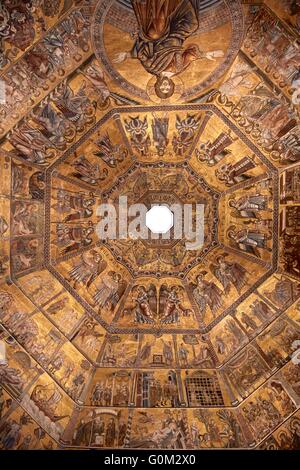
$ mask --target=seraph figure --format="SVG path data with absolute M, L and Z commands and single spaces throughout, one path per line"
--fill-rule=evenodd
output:
M 142 121 L 138 116 L 134 117 L 129 117 L 129 119 L 125 119 L 125 129 L 130 135 L 130 140 L 132 147 L 136 150 L 143 156 L 147 156 L 149 152 L 149 148 L 151 144 L 150 138 L 147 132 L 148 128 L 147 118 L 146 115 Z
M 196 117 L 196 115 L 187 114 L 186 118 L 182 119 L 177 115 L 176 118 L 176 127 L 178 134 L 174 136 L 172 142 L 175 153 L 180 156 L 183 156 L 184 154 L 189 148 L 193 142 L 195 134 L 199 127 L 200 121 L 200 117 Z

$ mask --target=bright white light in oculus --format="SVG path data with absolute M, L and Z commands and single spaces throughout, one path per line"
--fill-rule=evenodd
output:
M 174 222 L 173 218 L 173 214 L 169 208 L 165 206 L 157 206 L 152 207 L 146 214 L 146 225 L 152 233 L 157 234 L 164 234 L 168 232 L 173 226 Z

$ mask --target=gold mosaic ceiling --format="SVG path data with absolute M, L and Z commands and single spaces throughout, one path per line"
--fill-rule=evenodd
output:
M 3 0 L 0 7 L 0 325 L 0 449 L 112 448 L 181 449 L 222 448 L 299 449 L 300 359 L 299 245 L 300 159 L 299 122 L 300 10 L 296 1 L 168 0 L 33 1 Z M 184 240 L 101 240 L 97 235 L 97 207 L 104 202 L 117 202 L 120 195 L 127 196 L 130 203 L 200 203 L 204 205 L 204 244 L 200 249 L 186 250 Z

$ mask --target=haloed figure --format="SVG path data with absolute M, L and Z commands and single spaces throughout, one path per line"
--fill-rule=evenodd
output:
M 184 45 L 185 40 L 198 31 L 200 20 L 200 7 L 202 0 L 131 0 L 138 24 L 138 31 L 135 37 L 135 43 L 130 52 L 120 52 L 114 59 L 114 63 L 120 63 L 129 58 L 138 59 L 147 72 L 157 77 L 155 88 L 156 94 L 163 99 L 170 97 L 174 92 L 174 83 L 170 78 L 182 72 L 194 61 L 200 59 L 214 60 L 225 55 L 221 50 L 206 52 L 201 51 L 197 44 Z

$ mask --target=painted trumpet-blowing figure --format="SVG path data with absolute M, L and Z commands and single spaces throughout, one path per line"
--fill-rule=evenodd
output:
M 135 42 L 130 52 L 121 52 L 115 56 L 114 62 L 119 63 L 129 58 L 138 59 L 147 72 L 157 77 L 155 88 L 156 94 L 163 99 L 170 97 L 174 91 L 174 84 L 170 77 L 182 73 L 192 62 L 199 59 L 206 59 L 213 60 L 225 56 L 222 50 L 206 52 L 201 51 L 196 43 L 185 44 L 186 39 L 195 34 L 199 27 L 201 19 L 200 8 L 202 0 L 131 0 L 138 24 L 138 32 L 134 35 Z

